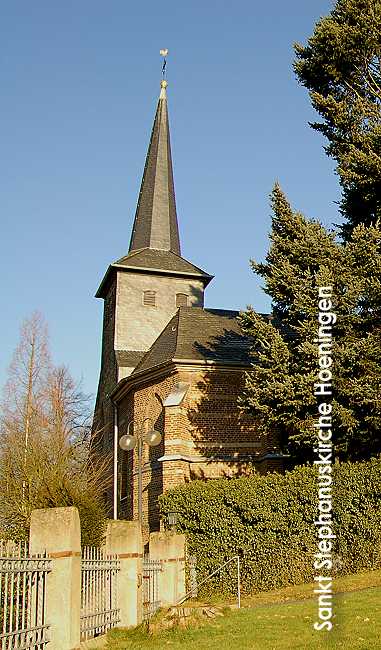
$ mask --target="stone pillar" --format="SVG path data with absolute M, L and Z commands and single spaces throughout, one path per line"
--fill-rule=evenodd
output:
M 120 561 L 120 571 L 118 577 L 118 597 L 120 609 L 120 621 L 118 626 L 122 627 L 126 627 L 139 625 L 142 621 L 142 573 L 143 549 L 142 532 L 140 522 L 136 521 L 111 520 L 108 523 L 106 535 L 106 554 L 117 554 Z
M 30 530 L 30 555 L 46 552 L 53 561 L 52 571 L 47 574 L 46 597 L 46 621 L 50 626 L 49 650 L 78 650 L 80 645 L 81 574 L 81 545 L 80 522 L 77 507 L 61 507 L 56 508 L 36 510 L 32 511 Z
M 149 551 L 150 560 L 163 560 L 163 570 L 159 575 L 159 595 L 162 605 L 175 605 L 185 594 L 185 535 L 175 534 L 168 532 L 155 532 L 150 534 Z

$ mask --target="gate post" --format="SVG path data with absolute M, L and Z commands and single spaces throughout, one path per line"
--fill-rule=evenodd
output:
M 109 520 L 107 528 L 105 545 L 107 554 L 117 554 L 120 562 L 120 569 L 118 577 L 118 597 L 120 612 L 120 621 L 117 627 L 127 627 L 139 625 L 142 621 L 142 577 L 143 545 L 141 525 L 139 521 Z
M 47 574 L 46 591 L 46 622 L 50 627 L 50 641 L 48 645 L 50 650 L 78 650 L 80 646 L 81 575 L 81 549 L 80 524 L 78 510 L 74 507 L 62 507 L 57 508 L 33 510 L 31 515 L 30 534 L 30 556 L 42 553 L 46 550 L 47 556 L 53 559 L 52 570 Z
M 175 605 L 185 594 L 185 535 L 178 534 L 174 534 L 170 532 L 155 532 L 150 534 L 149 548 L 150 560 L 161 560 L 163 568 L 158 577 L 159 587 L 159 599 L 163 605 Z

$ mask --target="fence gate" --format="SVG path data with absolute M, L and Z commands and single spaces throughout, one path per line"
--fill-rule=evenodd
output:
M 86 640 L 104 634 L 120 621 L 118 602 L 118 575 L 120 568 L 120 562 L 117 555 L 106 555 L 105 548 L 91 547 L 84 547 L 82 552 L 81 575 L 82 586 L 81 591 L 81 640 Z
M 52 568 L 52 562 L 44 555 L 29 556 L 28 543 L 0 540 L 0 632 L 1 650 L 43 650 L 49 640 L 49 626 L 46 622 L 45 616 L 46 608 L 46 575 Z
M 161 607 L 161 602 L 159 599 L 159 575 L 162 570 L 162 560 L 151 560 L 148 555 L 145 555 L 143 561 L 143 619 L 147 620 Z

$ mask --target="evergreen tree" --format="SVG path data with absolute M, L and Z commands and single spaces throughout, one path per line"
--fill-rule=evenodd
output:
M 312 105 L 323 118 L 323 122 L 310 124 L 313 128 L 324 134 L 329 142 L 325 151 L 337 161 L 337 171 L 343 191 L 341 211 L 346 220 L 342 229 L 343 238 L 349 238 L 353 228 L 360 223 L 372 224 L 381 216 L 381 0 L 338 0 L 333 11 L 317 23 L 313 34 L 305 47 L 299 44 L 295 45 L 297 59 L 294 66 L 299 81 L 309 89 Z
M 315 340 L 317 335 L 318 287 L 332 285 L 337 322 L 334 327 L 334 396 L 332 401 L 334 412 L 334 437 L 336 454 L 342 458 L 365 458 L 381 451 L 381 228 L 376 225 L 367 227 L 360 225 L 355 228 L 347 243 L 338 244 L 333 233 L 327 232 L 321 224 L 292 210 L 280 187 L 276 185 L 272 194 L 273 217 L 270 248 L 265 263 L 252 262 L 253 270 L 264 279 L 266 293 L 272 298 L 273 313 L 271 318 L 264 318 L 251 308 L 241 315 L 241 324 L 245 332 L 253 337 L 253 368 L 246 376 L 246 390 L 241 401 L 242 407 L 257 417 L 260 430 L 265 435 L 275 430 L 280 432 L 283 449 L 289 451 L 300 461 L 311 459 L 316 435 L 313 424 L 317 417 L 317 401 L 313 391 L 318 372 L 318 346 Z

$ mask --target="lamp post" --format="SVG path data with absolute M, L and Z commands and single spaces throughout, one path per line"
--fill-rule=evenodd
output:
M 143 455 L 143 447 L 144 441 L 148 446 L 153 447 L 159 445 L 162 439 L 162 434 L 154 429 L 153 427 L 146 431 L 145 430 L 145 423 L 149 420 L 152 424 L 152 418 L 148 417 L 143 420 L 143 421 L 137 431 L 130 435 L 130 428 L 136 424 L 132 420 L 128 425 L 127 430 L 127 434 L 123 435 L 119 440 L 119 446 L 124 451 L 132 451 L 137 445 L 138 457 L 138 517 L 140 522 L 142 522 L 142 477 Z

